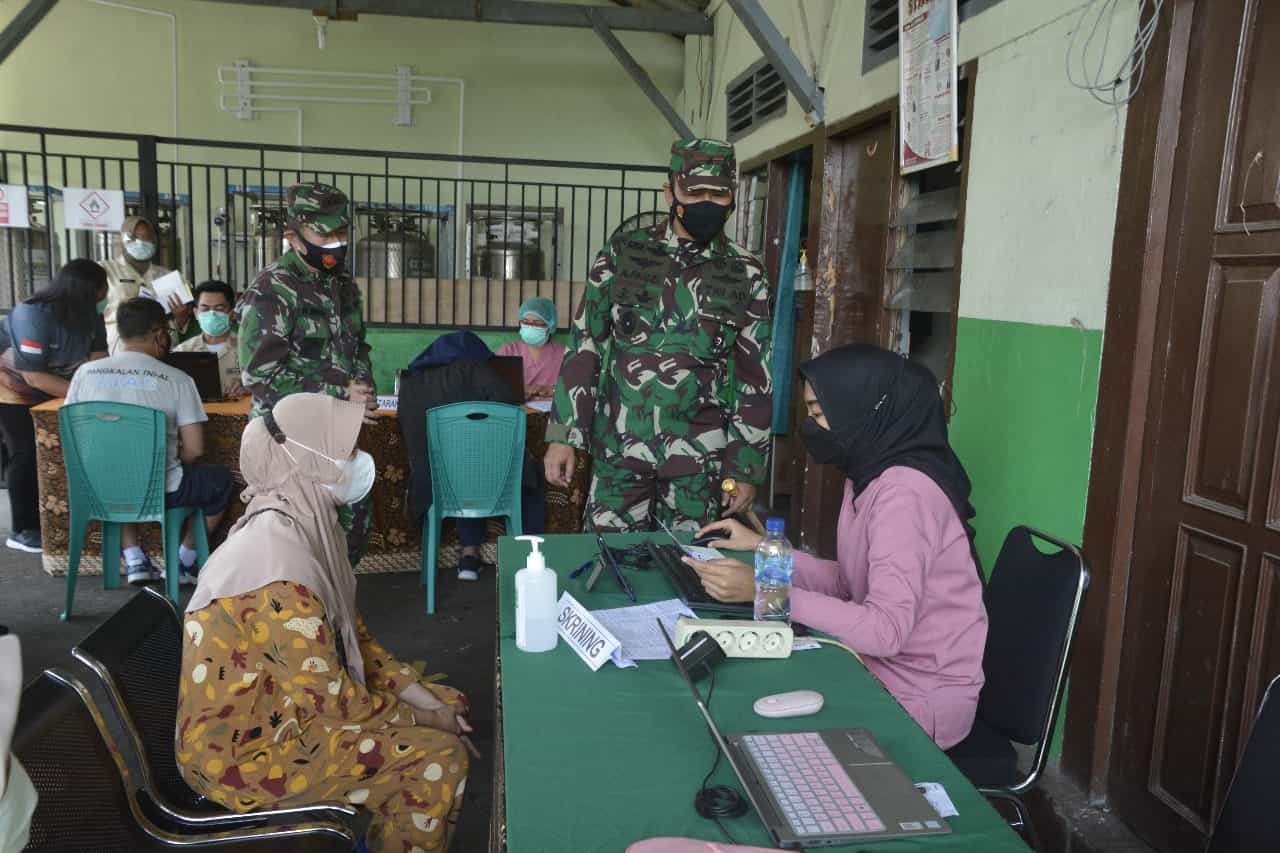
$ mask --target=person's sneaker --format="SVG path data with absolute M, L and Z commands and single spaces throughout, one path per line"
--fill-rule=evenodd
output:
M 147 556 L 142 563 L 130 563 L 127 567 L 127 583 L 134 586 L 143 585 L 152 581 L 165 579 L 163 573 L 156 569 Z
M 187 586 L 193 586 L 197 584 L 198 580 L 198 570 L 194 565 L 189 567 L 184 566 L 180 568 L 179 581 L 180 585 Z
M 457 576 L 459 580 L 468 581 L 478 581 L 479 575 L 482 564 L 478 556 L 463 555 L 459 560 Z
M 7 547 L 29 553 L 42 554 L 42 538 L 39 529 L 25 530 L 11 533 L 6 540 Z

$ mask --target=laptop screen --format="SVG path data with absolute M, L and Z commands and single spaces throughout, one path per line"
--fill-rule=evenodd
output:
M 673 662 L 688 686 L 703 717 L 714 738 L 735 771 L 741 777 L 733 758 L 726 744 L 690 674 L 684 665 L 666 629 L 661 620 L 657 620 L 660 631 L 670 651 Z

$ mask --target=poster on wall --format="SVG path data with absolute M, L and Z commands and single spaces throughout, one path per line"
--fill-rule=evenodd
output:
M 17 228 L 30 228 L 27 187 L 22 185 L 0 184 L 0 227 Z
M 62 190 L 65 227 L 72 230 L 117 231 L 123 226 L 125 215 L 124 192 L 119 190 L 91 189 L 64 187 Z
M 958 121 L 956 31 L 958 27 L 958 0 L 899 0 L 900 112 L 900 161 L 903 174 L 958 160 Z

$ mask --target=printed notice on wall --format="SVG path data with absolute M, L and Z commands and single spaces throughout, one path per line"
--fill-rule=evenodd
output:
M 123 225 L 125 217 L 124 193 L 120 190 L 88 189 L 66 187 L 62 189 L 65 223 L 69 230 L 118 231 Z
M 26 186 L 18 185 L 0 184 L 0 227 L 17 228 L 30 228 L 28 201 L 28 194 Z
M 899 0 L 900 110 L 900 161 L 903 174 L 958 160 L 958 110 L 957 95 L 956 32 L 958 25 L 957 0 Z

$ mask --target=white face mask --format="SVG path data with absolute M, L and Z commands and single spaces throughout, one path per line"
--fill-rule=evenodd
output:
M 136 239 L 132 239 L 125 242 L 125 250 L 129 256 L 136 260 L 143 261 L 149 261 L 154 257 L 156 250 L 155 244 L 147 241 Z
M 364 451 L 357 449 L 355 457 L 340 464 L 342 475 L 338 483 L 325 485 L 334 495 L 339 504 L 345 505 L 358 503 L 370 494 L 376 475 L 376 465 L 371 455 Z
M 354 457 L 346 460 L 337 460 L 288 437 L 286 441 L 324 458 L 339 467 L 341 474 L 338 482 L 323 484 L 331 492 L 339 505 L 355 504 L 364 499 L 370 492 L 376 478 L 376 464 L 371 455 L 362 450 L 356 450 Z M 285 452 L 297 462 L 286 446 Z

